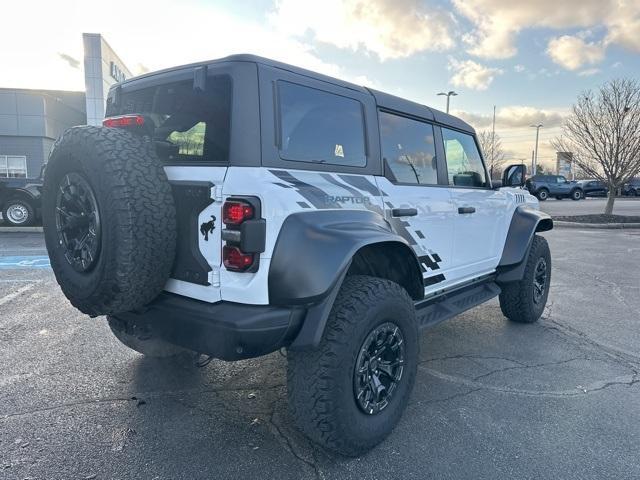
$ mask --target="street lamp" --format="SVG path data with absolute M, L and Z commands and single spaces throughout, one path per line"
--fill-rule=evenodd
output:
M 532 175 L 536 175 L 537 168 L 538 152 L 539 131 L 543 126 L 543 124 L 538 124 L 536 125 L 530 125 L 531 128 L 536 128 L 535 150 L 532 168 Z
M 441 96 L 445 96 L 447 97 L 446 106 L 446 113 L 449 113 L 450 97 L 453 96 L 457 96 L 458 94 L 454 91 L 451 91 L 447 92 L 441 92 L 436 95 Z

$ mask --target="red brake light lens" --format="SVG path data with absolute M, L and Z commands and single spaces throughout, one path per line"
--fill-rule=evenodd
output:
M 246 220 L 253 218 L 254 214 L 254 208 L 249 204 L 238 201 L 226 201 L 223 206 L 223 222 L 228 225 L 239 225 Z
M 223 262 L 226 269 L 232 271 L 238 271 L 238 272 L 246 270 L 254 263 L 254 254 L 250 253 L 251 254 L 243 253 L 238 247 L 226 245 L 223 248 Z
M 105 119 L 102 121 L 104 127 L 114 128 L 140 127 L 144 125 L 145 121 L 144 116 L 140 115 L 125 115 L 123 116 L 110 117 Z

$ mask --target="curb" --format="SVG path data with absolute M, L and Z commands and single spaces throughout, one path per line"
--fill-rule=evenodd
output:
M 553 223 L 554 227 L 564 228 L 587 229 L 640 229 L 640 223 L 601 223 L 597 224 L 572 222 L 562 221 L 558 221 L 554 220 Z
M 43 233 L 43 227 L 36 226 L 30 227 L 0 227 L 0 233 Z

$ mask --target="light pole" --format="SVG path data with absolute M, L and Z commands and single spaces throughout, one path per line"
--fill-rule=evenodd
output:
M 436 95 L 441 96 L 445 96 L 447 97 L 446 106 L 446 113 L 449 113 L 450 99 L 451 96 L 457 96 L 458 94 L 454 91 L 451 91 L 447 92 L 441 92 Z
M 536 128 L 535 150 L 532 168 L 532 175 L 536 175 L 537 168 L 538 152 L 539 131 L 543 126 L 543 124 L 538 124 L 536 125 L 530 125 L 531 128 Z

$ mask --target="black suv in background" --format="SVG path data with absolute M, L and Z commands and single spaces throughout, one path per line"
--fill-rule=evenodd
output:
M 628 183 L 623 186 L 622 191 L 622 195 L 627 196 L 633 196 L 637 197 L 640 196 L 640 178 L 634 178 Z
M 15 226 L 28 226 L 33 224 L 40 218 L 41 204 L 41 192 L 43 180 L 44 166 L 38 178 L 0 178 L 0 209 L 4 225 Z
M 606 196 L 608 193 L 608 188 L 606 184 L 602 181 L 598 180 L 582 180 L 577 182 L 578 186 L 582 189 L 585 197 L 594 196 Z
M 551 196 L 559 200 L 565 198 L 570 198 L 577 201 L 584 198 L 584 192 L 580 185 L 574 181 L 568 181 L 564 176 L 558 175 L 535 175 L 526 180 L 525 186 L 531 194 L 536 196 L 541 201 L 545 201 Z

